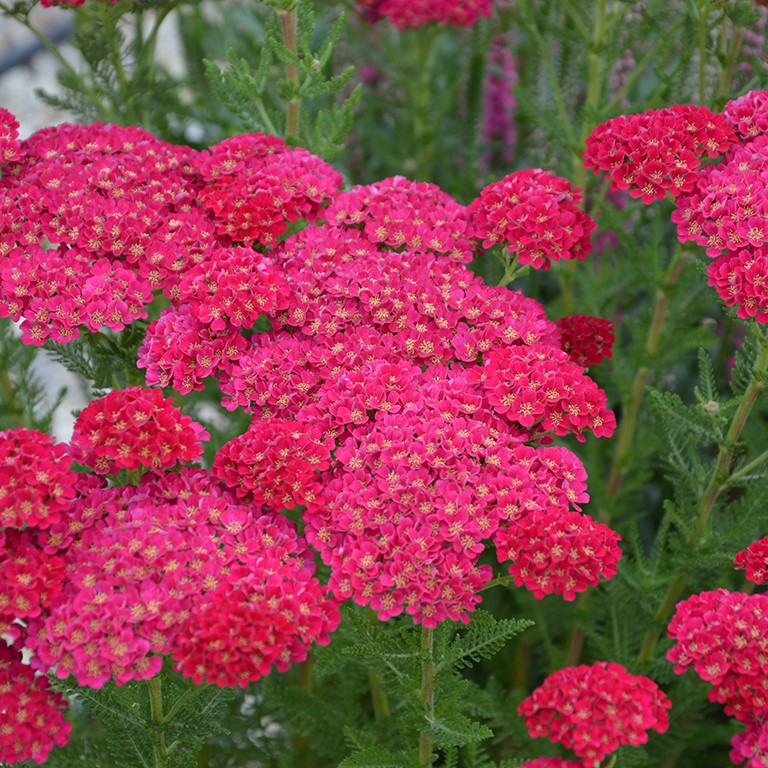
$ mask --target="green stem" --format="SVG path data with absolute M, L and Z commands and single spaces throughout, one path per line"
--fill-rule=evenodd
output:
M 434 651 L 434 632 L 432 628 L 422 627 L 422 639 L 421 643 L 422 657 L 422 668 L 420 698 L 425 726 L 420 732 L 419 745 L 419 768 L 426 768 L 432 764 L 432 739 L 430 731 L 430 726 L 434 719 L 434 684 L 435 678 Z
M 388 698 L 386 692 L 383 688 L 383 675 L 380 669 L 376 668 L 369 668 L 369 684 L 371 695 L 374 717 L 375 720 L 381 720 L 389 717 L 391 713 Z
M 278 11 L 283 33 L 283 42 L 288 51 L 294 55 L 298 55 L 297 34 L 297 8 L 294 6 L 287 10 Z M 298 141 L 300 134 L 300 115 L 301 101 L 297 93 L 293 93 L 288 101 L 286 123 L 286 137 Z M 299 86 L 299 79 L 298 70 L 295 64 L 291 62 L 286 62 L 286 75 L 292 89 L 297 92 Z
M 162 696 L 162 687 L 161 678 L 159 675 L 147 681 L 149 693 L 150 709 L 150 715 L 153 726 L 151 733 L 153 742 L 153 751 L 155 768 L 168 768 L 168 752 L 162 727 L 164 720 Z
M 720 446 L 717 458 L 707 486 L 699 496 L 695 526 L 686 544 L 689 551 L 694 551 L 705 537 L 711 514 L 720 495 L 732 480 L 728 474 L 734 450 L 754 405 L 765 386 L 766 373 L 768 369 L 768 341 L 761 333 L 758 354 L 753 367 L 752 376 L 727 433 Z M 638 663 L 643 664 L 651 659 L 658 643 L 659 637 L 658 629 L 665 625 L 684 589 L 688 574 L 682 573 L 670 584 L 654 617 L 654 627 L 646 632 L 638 658 Z
M 17 427 L 31 426 L 25 423 L 24 414 L 24 409 L 17 396 L 14 387 L 6 370 L 0 368 L 0 387 L 6 406 L 5 410 L 7 414 L 11 419 L 13 424 Z
M 743 40 L 743 29 L 737 28 L 733 34 L 726 61 L 726 64 L 721 74 L 716 95 L 721 98 L 730 94 L 731 90 L 731 81 L 734 69 Z
M 707 33 L 707 17 L 702 7 L 699 8 L 698 31 L 699 55 L 699 104 L 705 104 L 706 94 L 706 71 L 707 53 L 706 49 Z
M 166 724 L 172 721 L 173 719 L 193 695 L 201 691 L 206 686 L 196 686 L 186 690 L 173 704 L 163 718 L 162 722 Z
M 763 463 L 768 459 L 768 451 L 765 451 L 753 460 L 736 472 L 730 475 L 728 479 L 727 485 L 732 485 Z
M 638 418 L 647 383 L 652 370 L 650 364 L 657 353 L 668 309 L 670 291 L 677 282 L 688 260 L 684 258 L 682 249 L 678 247 L 675 251 L 662 284 L 657 290 L 652 318 L 645 346 L 645 364 L 638 368 L 631 388 L 624 416 L 620 424 L 605 493 L 606 499 L 611 500 L 616 496 L 623 481 L 637 426 Z M 598 516 L 601 521 L 607 523 L 611 516 L 610 511 L 604 507 L 599 512 Z

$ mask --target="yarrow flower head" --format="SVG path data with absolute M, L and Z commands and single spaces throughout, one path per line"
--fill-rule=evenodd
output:
M 746 722 L 744 731 L 735 735 L 731 740 L 732 748 L 729 756 L 733 764 L 738 765 L 746 761 L 745 768 L 768 768 L 768 717 L 763 714 L 752 718 Z
M 681 674 L 691 667 L 703 680 L 712 684 L 713 688 L 709 693 L 710 700 L 724 704 L 726 714 L 746 722 L 755 714 L 768 716 L 768 595 L 735 593 L 722 589 L 693 595 L 677 604 L 675 614 L 668 628 L 669 636 L 677 642 L 667 653 L 667 659 L 675 665 L 675 672 Z
M 596 365 L 604 359 L 610 359 L 612 355 L 612 348 L 615 340 L 614 329 L 614 323 L 607 319 L 586 315 L 577 314 L 564 317 L 558 320 L 556 324 L 561 333 L 561 347 L 577 365 L 585 368 L 591 365 Z
M 474 236 L 487 248 L 501 242 L 512 252 L 517 254 L 521 265 L 530 264 L 533 268 L 547 270 L 553 261 L 572 259 L 583 260 L 592 249 L 590 238 L 597 225 L 578 205 L 581 200 L 581 191 L 573 188 L 567 180 L 542 169 L 525 169 L 511 174 L 485 187 L 469 207 Z
M 118 684 L 154 677 L 161 668 L 164 657 L 175 653 L 185 675 L 212 681 L 256 679 L 270 669 L 261 665 L 261 637 L 280 647 L 279 667 L 299 658 L 312 641 L 325 642 L 340 620 L 336 605 L 312 574 L 314 565 L 308 546 L 288 519 L 242 503 L 201 469 L 182 469 L 179 473 L 145 474 L 138 486 L 85 489 L 72 508 L 69 518 L 39 538 L 42 548 L 64 559 L 66 572 L 63 588 L 41 616 L 29 620 L 24 644 L 34 652 L 34 665 L 63 679 L 72 674 L 79 685 L 99 688 L 112 678 Z M 228 611 L 247 619 L 250 603 L 263 599 L 269 610 L 257 610 L 253 622 L 267 621 L 252 631 L 231 622 Z M 284 644 L 264 634 L 272 617 Z M 200 648 L 200 637 L 211 641 L 210 647 Z M 284 618 L 292 625 L 286 638 Z
M 747 579 L 759 585 L 764 584 L 768 582 L 768 536 L 752 543 L 744 550 L 739 552 L 734 559 L 734 563 L 737 570 L 745 570 Z
M 274 247 L 290 222 L 300 219 L 314 220 L 323 204 L 340 191 L 342 176 L 326 162 L 302 148 L 289 148 L 280 137 L 259 133 L 250 133 L 226 139 L 199 155 L 197 168 L 205 183 L 200 192 L 200 198 L 204 207 L 215 219 L 218 233 L 231 241 L 249 246 L 255 243 Z
M 164 398 L 159 390 L 135 386 L 113 391 L 104 397 L 89 403 L 76 420 L 70 444 L 70 453 L 74 459 L 100 473 L 115 473 L 122 469 L 134 470 L 145 467 L 155 469 L 167 468 L 198 459 L 203 453 L 202 441 L 211 437 L 201 425 L 182 413 L 170 398 Z
M 65 719 L 64 714 L 68 706 L 62 695 L 50 689 L 48 681 L 44 676 L 37 676 L 29 665 L 22 663 L 22 657 L 19 651 L 7 646 L 4 641 L 0 640 L 0 762 L 11 765 L 29 760 L 39 763 L 44 763 L 53 748 L 67 744 L 71 730 L 71 723 Z
M 66 510 L 75 493 L 74 489 L 76 475 L 71 468 L 71 459 L 64 444 L 55 444 L 49 435 L 37 431 L 21 428 L 0 432 L 0 529 L 7 527 L 31 527 L 46 528 L 58 520 Z
M 632 197 L 641 198 L 646 205 L 669 194 L 677 196 L 692 189 L 694 172 L 698 169 L 704 156 L 714 158 L 724 154 L 737 138 L 723 115 L 713 113 L 705 107 L 690 105 L 675 105 L 638 114 L 619 116 L 599 125 L 587 139 L 584 160 L 585 167 L 605 171 L 612 183 L 611 189 L 629 189 Z
M 519 765 L 519 768 L 583 768 L 583 763 L 580 761 L 567 760 L 559 757 L 540 757 L 533 760 L 527 761 Z
M 452 25 L 467 27 L 474 25 L 480 17 L 490 16 L 493 0 L 358 0 L 358 5 L 365 10 L 366 19 L 371 22 L 376 22 L 383 18 L 387 18 L 398 28 L 418 27 L 433 22 L 440 22 Z
M 8 109 L 0 108 L 0 172 L 4 166 L 19 158 L 21 145 L 18 136 L 19 123 L 15 116 Z
M 671 708 L 671 701 L 650 678 L 630 674 L 623 666 L 612 662 L 598 662 L 592 665 L 583 665 L 561 669 L 551 675 L 520 704 L 518 711 L 524 719 L 532 737 L 545 737 L 570 749 L 581 758 L 584 768 L 595 766 L 606 756 L 626 744 L 637 746 L 647 742 L 649 729 L 664 733 L 669 725 L 667 710 Z
M 330 445 L 321 439 L 321 430 L 304 423 L 270 419 L 254 422 L 245 434 L 226 443 L 216 454 L 212 474 L 234 491 L 236 495 L 249 503 L 263 504 L 277 511 L 291 509 L 297 505 L 316 506 L 322 502 L 322 489 L 317 473 L 330 467 Z

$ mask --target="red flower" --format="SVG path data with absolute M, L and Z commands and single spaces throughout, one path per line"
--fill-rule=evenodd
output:
M 100 473 L 113 474 L 122 469 L 136 470 L 143 467 L 156 469 L 167 468 L 198 459 L 203 453 L 202 441 L 211 437 L 203 427 L 181 412 L 170 399 L 164 398 L 159 390 L 134 387 L 112 391 L 106 396 L 90 403 L 76 420 L 70 446 L 70 453 L 78 462 Z
M 505 244 L 509 250 L 517 254 L 521 265 L 530 264 L 533 268 L 548 270 L 552 261 L 572 259 L 583 260 L 592 249 L 590 235 L 597 227 L 596 223 L 578 207 L 581 197 L 581 190 L 574 189 L 567 180 L 542 169 L 527 169 L 509 175 L 483 189 L 479 197 L 469 205 L 473 235 L 487 248 L 499 243 Z
M 32 760 L 37 763 L 44 763 L 54 746 L 63 746 L 68 742 L 72 724 L 63 717 L 68 704 L 61 695 L 51 690 L 45 677 L 36 675 L 30 666 L 22 663 L 20 652 L 7 646 L 4 641 L 0 641 L 0 762 L 11 764 Z
M 520 704 L 518 711 L 524 718 L 531 736 L 547 738 L 566 747 L 583 759 L 582 764 L 587 768 L 596 764 L 624 744 L 636 746 L 647 742 L 649 729 L 664 733 L 669 726 L 667 710 L 672 706 L 670 700 L 650 678 L 630 674 L 623 666 L 612 662 L 598 662 L 592 665 L 583 665 L 562 669 L 548 676 L 542 685 Z
M 561 333 L 561 344 L 562 348 L 576 364 L 584 368 L 597 364 L 603 360 L 611 358 L 612 354 L 612 347 L 615 340 L 614 331 L 614 322 L 598 317 L 577 314 L 564 317 L 557 321 L 557 326 Z
M 725 153 L 736 138 L 724 115 L 715 114 L 705 107 L 690 105 L 675 105 L 639 114 L 619 116 L 599 125 L 587 139 L 584 160 L 585 167 L 606 171 L 612 182 L 611 189 L 629 189 L 632 197 L 642 198 L 643 203 L 648 204 L 669 194 L 677 196 L 692 189 L 694 172 L 699 168 L 703 156 L 716 157 Z
M 734 559 L 734 563 L 737 570 L 746 570 L 746 578 L 754 582 L 759 585 L 768 582 L 768 536 L 749 545 L 747 549 L 739 552 Z
M 468 27 L 474 25 L 480 16 L 490 16 L 493 0 L 358 0 L 358 4 L 366 9 L 366 17 L 371 23 L 387 17 L 398 28 L 416 27 L 433 22 L 440 22 L 453 25 Z
M 71 460 L 64 445 L 54 443 L 50 436 L 36 431 L 22 428 L 0 432 L 0 529 L 10 526 L 21 527 L 29 526 L 46 528 L 57 521 L 75 495 L 74 486 L 77 476 L 70 468 Z
M 19 123 L 15 116 L 7 109 L 0 108 L 0 171 L 5 166 L 18 159 L 20 155 L 21 144 L 18 138 Z

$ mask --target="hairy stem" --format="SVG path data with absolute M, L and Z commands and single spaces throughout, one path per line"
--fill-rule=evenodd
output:
M 278 12 L 281 22 L 285 47 L 294 55 L 298 55 L 297 34 L 297 8 L 293 7 L 287 10 L 282 10 Z M 298 95 L 294 93 L 288 101 L 286 123 L 286 136 L 298 140 L 300 133 L 299 129 L 301 101 Z M 298 70 L 295 64 L 291 62 L 286 62 L 286 76 L 292 88 L 297 89 L 299 85 L 299 79 Z
M 386 692 L 383 688 L 383 674 L 379 668 L 369 668 L 369 684 L 371 695 L 374 717 L 375 720 L 381 720 L 390 716 L 390 710 L 388 698 Z
M 668 309 L 670 291 L 677 282 L 687 262 L 681 249 L 677 248 L 671 260 L 663 284 L 657 289 L 651 323 L 649 328 L 645 346 L 646 363 L 637 370 L 630 392 L 625 413 L 619 427 L 605 494 L 608 500 L 615 498 L 623 481 L 637 426 L 638 418 L 646 387 L 652 370 L 649 364 L 657 352 Z M 600 520 L 607 523 L 612 515 L 606 506 L 597 513 Z
M 160 676 L 159 675 L 147 681 L 149 693 L 150 709 L 150 715 L 153 726 L 151 733 L 153 742 L 153 751 L 155 768 L 168 768 L 168 752 L 164 734 L 161 727 L 163 723 L 164 719 L 162 696 L 162 685 Z
M 434 718 L 434 692 L 435 670 L 433 649 L 434 643 L 434 632 L 432 628 L 422 627 L 421 647 L 422 651 L 422 668 L 420 698 L 425 726 L 420 732 L 419 745 L 419 762 L 420 768 L 424 768 L 432 764 L 432 739 L 429 727 Z
M 699 495 L 695 526 L 687 542 L 687 548 L 693 552 L 705 537 L 711 514 L 720 495 L 731 482 L 729 472 L 734 450 L 754 405 L 765 386 L 768 367 L 768 340 L 761 334 L 758 355 L 755 361 L 750 381 L 719 450 L 715 465 L 707 485 Z M 659 641 L 659 631 L 666 623 L 681 595 L 687 581 L 687 574 L 683 573 L 670 584 L 654 617 L 654 626 L 645 635 L 638 658 L 638 663 L 644 663 L 651 659 Z

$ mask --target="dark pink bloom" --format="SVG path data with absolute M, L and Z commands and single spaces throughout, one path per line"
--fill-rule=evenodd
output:
M 754 582 L 759 585 L 768 582 L 768 536 L 749 545 L 746 549 L 739 552 L 734 559 L 734 563 L 737 570 L 745 570 L 747 579 Z
M 564 317 L 557 321 L 557 326 L 561 333 L 561 344 L 562 348 L 576 364 L 584 368 L 597 364 L 603 360 L 611 358 L 613 344 L 615 340 L 614 329 L 614 323 L 604 318 L 578 314 Z

